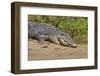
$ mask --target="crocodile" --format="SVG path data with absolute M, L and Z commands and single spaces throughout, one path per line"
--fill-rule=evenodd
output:
M 63 45 L 64 46 L 76 48 L 77 46 L 77 45 L 74 41 L 70 36 L 69 34 L 64 32 L 51 24 L 43 23 L 29 22 L 28 23 L 28 38 L 36 39 L 37 40 L 41 42 L 47 41 L 57 44 Z

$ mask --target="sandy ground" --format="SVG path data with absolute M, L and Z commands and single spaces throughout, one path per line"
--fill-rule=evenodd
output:
M 28 43 L 28 48 L 29 46 L 28 51 L 28 58 L 29 62 L 31 60 L 45 60 L 60 59 L 74 59 L 87 58 L 88 56 L 87 45 L 86 44 L 84 45 L 78 45 L 77 48 L 66 47 L 61 45 L 56 45 L 58 44 L 51 43 L 47 41 L 46 40 L 44 44 L 39 43 L 37 40 L 29 40 Z

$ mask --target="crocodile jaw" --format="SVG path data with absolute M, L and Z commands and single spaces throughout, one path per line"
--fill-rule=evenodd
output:
M 77 44 L 72 44 L 71 47 L 73 48 L 77 48 Z

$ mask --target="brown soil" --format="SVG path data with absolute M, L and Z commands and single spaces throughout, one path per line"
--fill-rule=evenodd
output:
M 60 45 L 54 44 L 55 43 L 51 43 L 47 41 L 46 41 L 42 44 L 37 41 L 37 40 L 29 40 L 28 43 L 28 48 L 29 46 L 28 51 L 29 49 L 28 54 L 28 60 L 45 60 L 60 59 L 72 59 L 87 58 L 88 57 L 87 44 L 82 45 L 78 45 L 77 48 L 73 48 Z

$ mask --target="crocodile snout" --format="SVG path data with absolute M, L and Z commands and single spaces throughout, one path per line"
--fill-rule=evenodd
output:
M 72 44 L 71 47 L 73 48 L 77 48 L 77 44 Z

